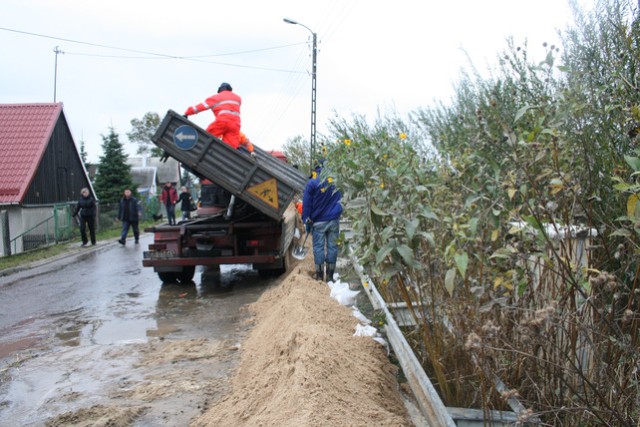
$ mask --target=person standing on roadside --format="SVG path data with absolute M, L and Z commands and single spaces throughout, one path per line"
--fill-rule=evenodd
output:
M 315 270 L 314 279 L 319 280 L 324 280 L 324 268 L 326 263 L 326 282 L 333 281 L 338 252 L 337 241 L 339 234 L 339 221 L 342 211 L 341 194 L 334 186 L 325 180 L 320 180 L 321 166 L 317 166 L 305 187 L 302 205 L 302 218 L 307 233 L 312 233 Z
M 180 195 L 178 199 L 180 201 L 182 214 L 182 221 L 190 218 L 191 207 L 193 200 L 191 195 L 187 188 L 184 186 L 181 187 L 181 191 Z
M 171 182 L 166 182 L 161 193 L 160 198 L 161 202 L 166 208 L 168 220 L 168 225 L 176 225 L 175 210 L 175 205 L 178 200 L 178 195 L 176 189 L 173 187 Z
M 130 189 L 125 189 L 123 197 L 120 201 L 119 207 L 118 218 L 122 223 L 122 228 L 121 237 L 118 241 L 121 245 L 125 245 L 130 226 L 132 228 L 135 241 L 135 245 L 139 243 L 139 216 L 138 201 L 132 194 Z
M 80 230 L 82 242 L 82 247 L 86 247 L 88 243 L 86 229 L 89 228 L 89 234 L 92 245 L 96 245 L 95 225 L 96 207 L 96 203 L 88 188 L 81 188 L 81 196 L 77 204 L 74 212 L 72 216 L 76 217 L 79 213 Z

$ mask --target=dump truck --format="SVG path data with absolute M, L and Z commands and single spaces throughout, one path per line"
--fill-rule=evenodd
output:
M 151 140 L 169 156 L 177 160 L 184 168 L 203 180 L 207 180 L 225 191 L 228 198 L 222 206 L 218 200 L 214 203 L 207 203 L 207 193 L 211 185 L 202 188 L 200 213 L 194 218 L 172 225 L 164 224 L 144 229 L 154 234 L 154 241 L 143 254 L 143 266 L 153 268 L 163 282 L 187 283 L 193 279 L 197 265 L 218 266 L 222 264 L 250 264 L 262 275 L 280 274 L 288 269 L 290 260 L 289 256 L 297 225 L 297 212 L 293 204 L 294 200 L 302 194 L 308 178 L 294 167 L 255 146 L 255 158 L 244 152 L 233 148 L 174 111 L 170 109 Z

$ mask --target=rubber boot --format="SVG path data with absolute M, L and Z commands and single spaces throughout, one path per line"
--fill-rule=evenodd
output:
M 324 276 L 323 265 L 321 264 L 316 264 L 315 266 L 315 270 L 314 279 L 319 280 L 324 280 Z
M 329 282 L 334 280 L 333 278 L 336 264 L 334 264 L 326 263 L 326 268 L 327 274 L 326 281 Z

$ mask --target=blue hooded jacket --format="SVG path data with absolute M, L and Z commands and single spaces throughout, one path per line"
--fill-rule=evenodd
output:
M 329 221 L 340 218 L 342 211 L 342 206 L 340 202 L 341 198 L 341 193 L 336 189 L 334 185 L 329 185 L 326 181 L 320 182 L 320 174 L 321 168 L 316 168 L 316 178 L 310 179 L 306 185 L 303 198 L 303 205 L 302 218 L 304 223 L 309 218 L 315 223 Z

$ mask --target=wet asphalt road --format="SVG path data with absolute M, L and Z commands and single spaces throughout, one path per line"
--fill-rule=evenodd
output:
M 155 339 L 185 340 L 199 338 L 215 341 L 235 341 L 248 316 L 242 307 L 256 300 L 271 282 L 263 280 L 246 266 L 223 266 L 221 272 L 198 269 L 192 285 L 162 284 L 152 269 L 142 267 L 142 252 L 152 240 L 152 236 L 144 234 L 138 247 L 129 240 L 124 248 L 113 242 L 76 257 L 61 260 L 39 268 L 0 278 L 0 425 L 42 425 L 51 416 L 74 409 L 82 399 L 101 404 L 109 398 L 100 392 L 115 378 L 123 377 L 135 361 L 122 357 L 117 360 L 101 360 L 100 354 L 107 349 L 148 342 Z M 161 419 L 172 425 L 183 425 L 200 411 L 194 406 L 186 412 L 178 398 L 161 409 L 151 409 L 134 425 L 155 425 Z M 67 405 L 66 400 L 57 398 L 65 387 L 73 388 L 80 398 Z M 233 363 L 220 364 L 215 375 L 224 375 Z M 99 377 L 96 372 L 115 371 Z

